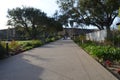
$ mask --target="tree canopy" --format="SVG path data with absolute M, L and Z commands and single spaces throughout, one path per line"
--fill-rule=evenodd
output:
M 102 30 L 103 29 L 107 29 L 108 33 L 110 31 L 110 27 L 115 17 L 118 16 L 118 11 L 120 4 L 120 0 L 91 0 L 93 1 L 89 0 L 57 0 L 57 2 L 60 8 L 62 13 L 64 14 L 62 15 L 65 15 L 69 16 L 69 17 L 65 19 L 69 20 L 69 18 L 73 19 L 73 21 L 77 22 L 79 24 L 92 25 L 98 27 L 98 29 Z
M 45 13 L 38 9 L 30 7 L 21 7 L 23 8 L 18 7 L 16 8 L 14 8 L 10 10 L 9 8 L 7 17 L 9 18 L 9 19 L 7 24 L 15 27 L 19 26 L 20 27 L 24 27 L 24 28 L 27 33 L 32 39 L 36 39 L 38 34 L 43 30 L 43 28 L 47 30 L 52 28 L 55 28 L 54 32 L 56 30 L 58 31 L 62 29 L 62 27 L 60 23 L 59 26 L 57 21 L 55 21 L 54 17 L 51 21 L 50 19 L 52 18 L 46 16 L 46 13 Z

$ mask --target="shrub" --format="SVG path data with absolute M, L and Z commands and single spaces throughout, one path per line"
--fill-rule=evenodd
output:
M 55 37 L 52 37 L 51 40 L 51 42 L 55 41 Z
M 9 45 L 9 53 L 10 55 L 14 55 L 24 51 L 29 50 L 33 48 L 38 47 L 44 44 L 41 40 L 36 40 L 22 41 L 14 41 L 14 40 L 10 42 Z M 5 41 L 4 43 L 1 44 L 0 42 L 0 58 L 4 57 L 5 55 L 6 57 L 6 52 L 7 54 L 6 50 L 5 46 L 6 47 Z M 54 37 L 50 38 L 48 38 L 44 41 L 48 42 L 52 42 L 56 40 L 56 38 Z
M 18 43 L 22 46 L 23 50 L 28 50 L 33 48 L 38 47 L 44 44 L 42 42 L 41 40 L 32 40 L 30 41 L 25 41 Z
M 120 59 L 120 48 L 112 47 L 113 46 L 99 45 L 94 44 L 96 43 L 90 42 L 92 43 L 89 42 L 87 43 L 81 44 L 79 45 L 93 56 L 101 60 L 105 60 L 103 61 L 107 60 L 114 61 L 119 61 Z
M 32 46 L 27 46 L 23 48 L 24 51 L 29 50 L 33 48 Z
M 49 43 L 50 42 L 50 38 L 46 38 L 45 41 L 45 43 Z
M 55 36 L 57 37 L 46 38 L 45 41 L 46 43 L 53 42 L 56 40 L 60 39 L 62 37 L 60 36 Z
M 33 47 L 36 48 L 34 47 L 38 47 L 42 45 L 43 45 L 42 41 L 38 40 L 34 40 L 31 42 Z
M 13 40 L 13 41 L 10 42 L 9 45 L 10 54 L 13 55 L 20 53 L 22 51 L 23 51 L 21 46 L 18 42 Z

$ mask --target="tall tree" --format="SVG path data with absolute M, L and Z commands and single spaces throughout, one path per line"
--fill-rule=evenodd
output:
M 47 25 L 46 32 L 46 33 L 51 34 L 57 34 L 58 32 L 63 30 L 62 24 L 54 18 L 48 18 L 46 25 Z
M 36 39 L 37 35 L 37 28 L 44 24 L 45 24 L 45 19 L 46 21 L 47 17 L 45 13 L 40 11 L 41 10 L 34 8 L 28 7 L 18 8 L 20 7 L 16 8 L 10 10 L 9 8 L 7 17 L 9 18 L 8 23 L 8 25 L 15 26 L 19 26 L 17 25 L 24 27 L 25 27 L 25 29 L 28 33 L 32 39 Z
M 102 30 L 103 29 L 107 29 L 107 31 L 108 35 L 106 36 L 110 37 L 110 27 L 114 19 L 118 14 L 118 9 L 120 5 L 120 0 L 91 0 L 93 1 L 89 0 L 57 0 L 59 7 L 60 7 L 63 14 L 63 15 L 66 14 L 70 16 L 70 18 L 74 19 L 77 23 L 83 23 L 87 25 L 92 25 L 98 27 L 98 29 Z

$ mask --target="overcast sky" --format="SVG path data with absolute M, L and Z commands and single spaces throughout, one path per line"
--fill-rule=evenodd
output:
M 28 7 L 34 7 L 40 9 L 46 13 L 47 13 L 48 16 L 52 16 L 54 13 L 56 9 L 57 11 L 58 7 L 56 3 L 56 0 L 2 0 L 0 3 L 0 29 L 4 29 L 8 27 L 6 25 L 7 19 L 6 15 L 7 17 L 7 13 L 8 9 L 12 9 L 13 8 L 25 6 Z

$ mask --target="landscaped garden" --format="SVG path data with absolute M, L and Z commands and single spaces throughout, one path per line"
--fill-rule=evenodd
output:
M 11 9 L 8 10 L 8 16 L 7 14 L 8 20 L 7 25 L 14 27 L 15 28 L 8 29 L 7 34 L 7 38 L 3 40 L 7 40 L 9 42 L 1 41 L 0 44 L 0 59 L 7 57 L 10 55 L 15 55 L 20 53 L 34 48 L 39 47 L 47 43 L 52 42 L 61 38 L 58 33 L 58 32 L 63 30 L 62 26 L 67 27 L 75 28 L 75 29 L 79 28 L 83 29 L 83 27 L 87 26 L 91 28 L 91 26 L 96 27 L 100 30 L 106 30 L 106 38 L 104 41 L 100 42 L 95 41 L 85 40 L 85 36 L 86 32 L 80 33 L 82 34 L 76 34 L 79 36 L 75 37 L 73 33 L 72 34 L 73 38 L 74 37 L 74 41 L 90 55 L 105 67 L 118 77 L 120 78 L 120 31 L 116 30 L 113 30 L 111 27 L 112 23 L 117 16 L 120 17 L 120 14 L 118 16 L 118 12 L 120 13 L 120 10 L 118 10 L 120 6 L 120 1 L 118 0 L 93 0 L 91 3 L 91 0 L 77 0 L 79 1 L 73 0 L 57 0 L 58 6 L 59 6 L 62 13 L 60 15 L 56 13 L 54 16 L 56 16 L 56 18 L 52 18 L 47 16 L 46 13 L 45 13 L 38 9 L 30 7 L 23 7 L 21 8 L 19 7 Z M 12 34 L 13 36 L 10 35 L 10 34 L 12 30 L 14 34 Z M 71 32 L 75 32 L 73 30 Z
M 117 43 L 119 43 L 119 39 L 120 39 L 119 37 L 117 41 L 116 38 L 114 38 L 116 41 L 116 43 L 112 42 L 113 41 L 105 41 L 101 43 L 99 42 L 87 40 L 84 39 L 86 38 L 76 37 L 75 41 L 74 39 L 75 43 L 76 43 L 82 48 L 90 55 L 96 60 L 110 71 L 119 78 L 120 78 L 120 48 Z M 113 40 L 112 38 L 111 40 Z
M 21 41 L 17 41 L 13 40 L 8 42 L 8 51 L 6 47 L 7 46 L 6 43 L 6 41 L 1 41 L 0 46 L 0 53 L 1 51 L 0 55 L 0 59 L 10 56 L 12 56 L 23 52 L 34 48 L 39 47 L 47 43 L 53 42 L 61 38 L 61 36 L 55 36 L 57 37 L 46 38 L 45 41 L 39 40 L 31 40 Z
M 0 59 L 7 57 L 11 55 L 15 55 L 25 51 L 28 50 L 38 47 L 39 47 L 47 43 L 52 42 L 61 38 L 59 32 L 63 30 L 62 24 L 57 20 L 54 19 L 56 18 L 49 17 L 43 12 L 39 9 L 38 9 L 31 7 L 21 7 L 23 8 L 18 7 L 17 8 L 9 9 L 8 12 L 8 16 L 7 14 L 8 20 L 7 25 L 12 26 L 12 28 L 9 27 L 9 28 L 3 31 L 4 36 L 1 36 L 0 47 Z

